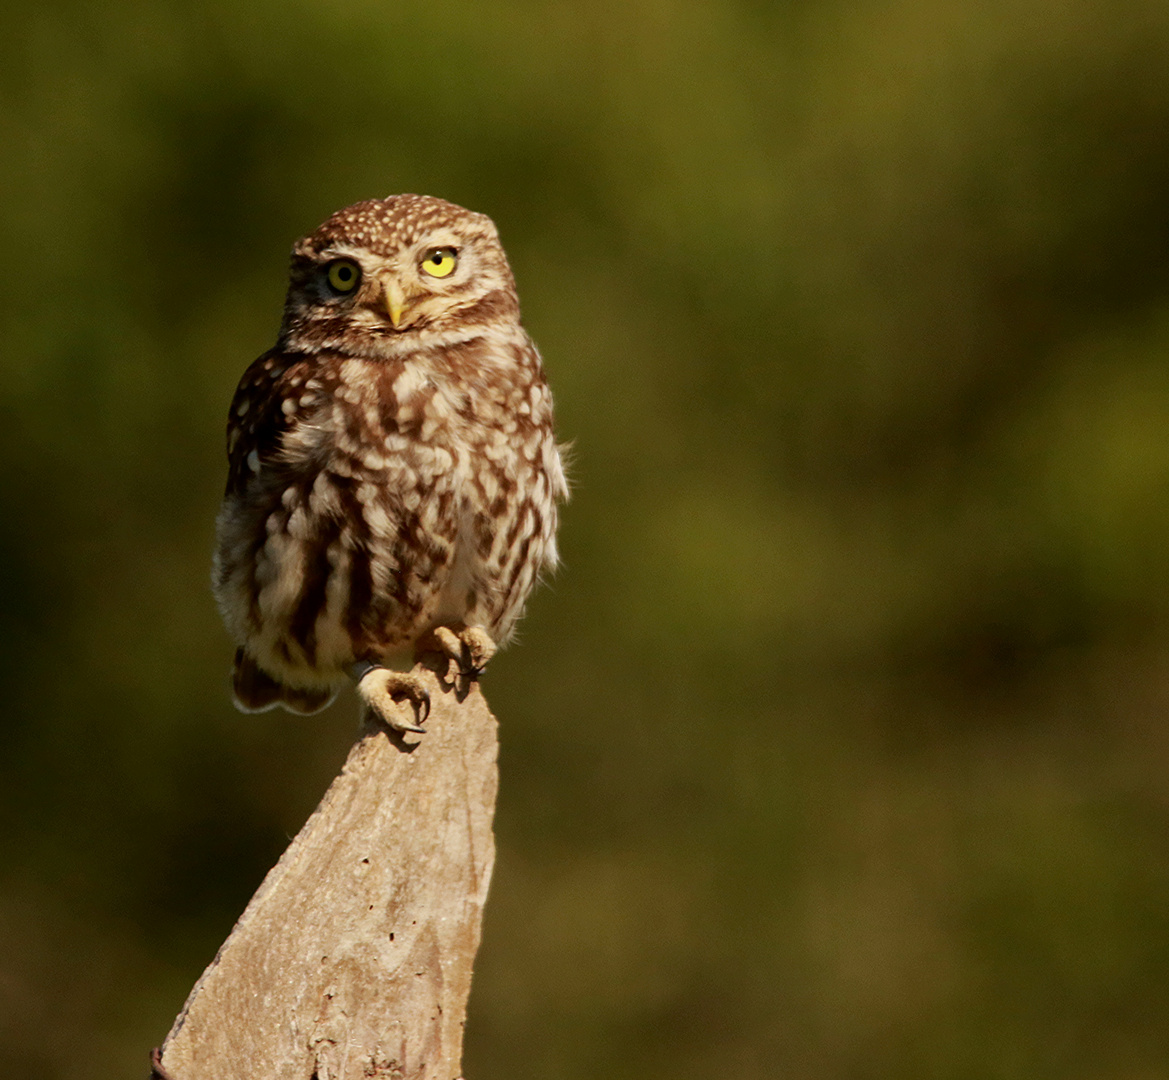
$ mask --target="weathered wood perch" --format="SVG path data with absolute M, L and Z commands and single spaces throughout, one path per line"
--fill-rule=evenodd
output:
M 390 736 L 384 728 L 366 729 L 320 804 L 262 884 L 221 949 L 190 994 L 162 1048 L 160 1074 L 179 1080 L 454 1080 L 460 1076 L 466 1007 L 494 856 L 492 821 L 498 783 L 496 723 L 477 687 L 461 696 L 426 671 L 432 702 L 426 735 Z

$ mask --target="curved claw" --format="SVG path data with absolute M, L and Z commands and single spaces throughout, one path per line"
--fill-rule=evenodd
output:
M 419 677 L 411 673 L 403 673 L 370 664 L 364 664 L 354 670 L 359 697 L 378 720 L 395 731 L 403 732 L 426 733 L 421 725 L 430 715 L 431 705 L 429 693 Z M 413 707 L 409 710 L 413 715 L 408 719 L 403 714 L 403 709 L 398 699 L 404 699 Z

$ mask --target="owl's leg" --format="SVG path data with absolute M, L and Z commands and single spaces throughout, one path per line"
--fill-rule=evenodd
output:
M 421 726 L 430 713 L 430 696 L 421 679 L 412 673 L 399 672 L 365 661 L 354 664 L 352 671 L 357 687 L 358 694 L 365 706 L 384 724 L 396 731 L 424 733 L 426 729 Z M 408 703 L 411 719 L 405 718 L 403 701 Z
M 486 666 L 497 650 L 497 646 L 487 632 L 480 627 L 465 627 L 458 631 L 446 626 L 439 626 L 432 631 L 433 637 L 443 654 L 455 662 L 458 668 L 458 673 L 468 678 L 477 679 L 483 674 Z

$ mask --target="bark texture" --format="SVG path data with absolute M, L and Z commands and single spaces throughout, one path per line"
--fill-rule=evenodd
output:
M 496 723 L 477 687 L 459 696 L 422 668 L 433 700 L 426 735 L 391 736 L 382 728 L 365 732 L 321 803 L 262 884 L 221 949 L 194 988 L 162 1048 L 163 1070 L 175 1080 L 455 1080 L 460 1076 L 466 1006 L 494 856 L 492 821 L 498 783 Z

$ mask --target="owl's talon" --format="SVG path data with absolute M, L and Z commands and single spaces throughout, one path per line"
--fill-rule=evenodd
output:
M 438 626 L 432 632 L 432 636 L 442 654 L 460 666 L 462 655 L 462 644 L 455 632 L 446 626 Z
M 458 674 L 473 681 L 479 679 L 485 670 L 487 664 L 498 648 L 488 633 L 480 627 L 465 627 L 457 632 L 446 626 L 440 626 L 433 629 L 432 636 L 443 654 L 455 663 Z
M 494 641 L 486 631 L 479 627 L 469 627 L 460 635 L 466 648 L 469 660 L 469 674 L 476 679 L 484 672 L 488 663 L 497 651 L 497 647 Z
M 425 734 L 427 729 L 422 726 L 401 721 L 392 723 L 386 721 L 387 725 L 394 731 L 402 733 L 410 733 Z
M 426 729 L 421 726 L 429 717 L 431 705 L 429 692 L 418 676 L 368 664 L 355 665 L 354 673 L 359 696 L 367 709 L 380 721 L 395 731 L 404 732 L 425 733 Z M 406 719 L 402 714 L 401 698 L 408 702 L 416 721 Z

